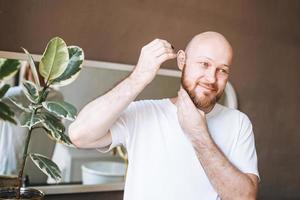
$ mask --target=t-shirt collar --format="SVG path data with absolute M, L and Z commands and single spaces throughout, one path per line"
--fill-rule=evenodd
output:
M 217 103 L 216 103 L 211 111 L 208 113 L 206 115 L 207 118 L 210 118 L 216 115 L 220 108 L 220 105 Z M 173 110 L 175 110 L 177 113 L 177 108 L 175 104 L 168 98 L 166 99 L 171 106 Z

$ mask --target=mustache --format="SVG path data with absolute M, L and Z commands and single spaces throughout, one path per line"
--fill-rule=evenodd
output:
M 195 86 L 196 87 L 198 85 L 204 87 L 213 91 L 218 91 L 218 86 L 215 84 L 205 83 L 198 81 Z

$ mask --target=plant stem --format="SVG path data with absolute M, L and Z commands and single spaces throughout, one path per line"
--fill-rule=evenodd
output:
M 18 183 L 17 186 L 17 191 L 16 198 L 19 199 L 20 199 L 21 194 L 20 189 L 21 191 L 22 182 L 23 172 L 24 172 L 27 156 L 29 144 L 31 136 L 32 131 L 34 128 L 35 127 L 30 127 L 25 143 L 24 151 L 23 152 L 23 157 L 20 169 L 18 175 L 18 180 L 17 178 Z M 41 95 L 39 99 L 39 103 L 40 103 L 45 100 L 42 98 L 48 87 L 47 84 L 43 89 Z M 35 110 L 34 110 L 32 114 L 33 115 L 32 118 L 35 115 L 39 108 Z
M 28 149 L 31 135 L 33 128 L 31 127 L 28 133 L 26 140 L 24 149 L 23 154 L 23 158 L 20 170 L 19 171 L 18 178 L 17 193 L 16 198 L 19 199 L 20 199 L 20 191 L 22 184 L 22 179 L 25 166 L 26 162 Z

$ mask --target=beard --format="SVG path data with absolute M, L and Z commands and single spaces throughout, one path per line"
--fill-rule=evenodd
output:
M 207 110 L 207 108 L 214 107 L 215 104 L 219 101 L 222 96 L 224 92 L 224 90 L 220 92 L 213 96 L 211 95 L 207 95 L 207 94 L 203 92 L 203 94 L 199 95 L 196 94 L 196 88 L 198 84 L 196 83 L 193 85 L 188 82 L 186 78 L 185 72 L 186 64 L 183 69 L 182 75 L 181 78 L 181 84 L 188 94 L 196 107 L 201 110 Z

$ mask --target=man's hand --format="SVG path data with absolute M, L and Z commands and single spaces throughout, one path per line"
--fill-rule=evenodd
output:
M 177 109 L 177 113 L 179 122 L 183 130 L 194 146 L 194 143 L 198 142 L 203 141 L 203 138 L 206 138 L 210 136 L 208 131 L 205 113 L 197 108 L 194 104 L 190 98 L 190 97 L 186 91 L 181 87 L 179 92 L 178 93 L 178 98 L 176 103 Z
M 178 119 L 183 130 L 191 142 L 195 150 L 197 156 L 207 176 L 215 189 L 222 199 L 255 199 L 257 192 L 257 181 L 258 179 L 256 175 L 243 173 L 234 166 L 230 162 L 213 141 L 208 130 L 205 113 L 197 108 L 193 103 L 186 91 L 182 87 L 178 93 L 178 98 L 176 103 Z
M 158 70 L 163 62 L 170 59 L 176 58 L 176 54 L 172 46 L 168 41 L 159 39 L 156 39 L 144 46 L 141 50 L 140 56 L 137 64 L 131 76 L 140 81 L 147 84 L 151 82 L 154 78 Z

